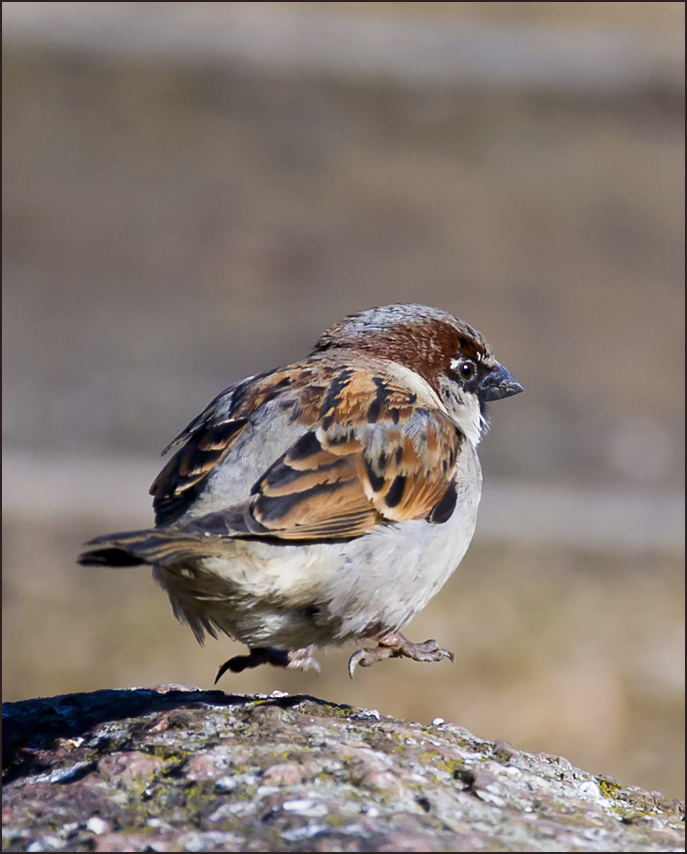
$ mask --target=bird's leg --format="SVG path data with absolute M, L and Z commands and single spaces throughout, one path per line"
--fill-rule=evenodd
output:
M 377 638 L 378 644 L 377 648 L 363 648 L 354 653 L 350 658 L 348 667 L 351 678 L 357 666 L 368 667 L 376 662 L 387 658 L 406 657 L 416 661 L 427 662 L 436 662 L 447 658 L 454 662 L 454 655 L 451 651 L 440 648 L 435 640 L 431 639 L 421 643 L 414 643 L 408 640 L 399 632 L 385 634 Z
M 236 656 L 228 660 L 221 665 L 215 679 L 215 685 L 228 669 L 234 673 L 239 673 L 246 669 L 254 668 L 262 664 L 269 664 L 287 669 L 304 670 L 311 669 L 320 670 L 320 665 L 313 656 L 314 646 L 293 650 L 280 650 L 273 647 L 255 648 L 250 648 L 250 654 Z
M 309 646 L 304 648 L 287 651 L 288 662 L 284 666 L 288 669 L 300 670 L 304 671 L 310 669 L 320 672 L 321 668 L 319 662 L 312 656 L 316 646 Z

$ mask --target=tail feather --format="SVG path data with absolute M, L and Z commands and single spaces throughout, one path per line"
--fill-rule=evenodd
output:
M 118 567 L 128 567 L 140 565 L 170 565 L 189 558 L 199 558 L 217 553 L 217 543 L 207 538 L 174 531 L 160 531 L 153 529 L 141 530 L 110 534 L 98 537 L 85 544 L 88 548 L 78 558 L 79 564 Z
M 145 561 L 138 557 L 120 548 L 110 547 L 111 548 L 96 549 L 82 553 L 78 559 L 78 563 L 85 565 L 96 565 L 114 567 L 128 567 L 140 565 L 144 565 Z

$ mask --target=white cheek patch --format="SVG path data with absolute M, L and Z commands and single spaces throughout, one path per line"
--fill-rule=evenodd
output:
M 451 380 L 447 377 L 441 377 L 440 382 L 440 387 L 445 407 L 455 424 L 462 430 L 473 445 L 478 445 L 483 433 L 483 426 L 478 398 L 476 394 L 465 392 L 457 382 Z

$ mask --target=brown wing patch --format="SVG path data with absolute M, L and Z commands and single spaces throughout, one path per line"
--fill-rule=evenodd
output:
M 451 484 L 463 436 L 448 418 L 436 410 L 415 409 L 411 418 L 395 427 L 387 427 L 365 444 L 361 454 L 361 460 L 364 470 L 363 482 L 366 493 L 378 511 L 385 519 L 397 521 L 430 517 L 435 506 L 441 501 Z
M 310 361 L 245 381 L 224 393 L 189 427 L 185 445 L 170 460 L 151 487 L 158 526 L 176 521 L 186 510 L 258 408 L 279 395 L 281 405 L 291 410 L 291 421 L 303 424 L 305 434 L 256 482 L 249 500 L 192 522 L 193 527 L 224 536 L 274 537 L 286 540 L 351 539 L 382 523 L 424 518 L 440 523 L 450 517 L 455 500 L 451 503 L 450 486 L 463 437 L 448 417 L 429 403 L 419 407 L 416 394 L 381 369 Z
M 348 538 L 359 536 L 381 519 L 366 496 L 358 475 L 356 456 L 336 448 L 333 452 L 323 447 L 315 432 L 309 431 L 275 464 L 255 486 L 251 510 L 252 517 L 268 532 L 285 539 Z
M 381 523 L 423 518 L 439 524 L 449 519 L 455 505 L 455 491 L 452 481 L 462 437 L 450 420 L 437 410 L 414 409 L 410 417 L 396 424 L 381 413 L 377 423 L 341 424 L 337 416 L 337 428 L 309 430 L 266 473 L 253 488 L 254 499 L 212 521 L 213 531 L 241 536 L 269 536 L 287 540 L 347 539 L 359 536 Z

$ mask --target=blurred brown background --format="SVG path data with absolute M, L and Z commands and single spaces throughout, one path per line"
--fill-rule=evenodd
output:
M 478 326 L 527 392 L 492 409 L 493 427 L 481 448 L 486 487 L 475 541 L 456 576 L 408 631 L 415 640 L 434 637 L 457 653 L 455 666 L 386 662 L 349 680 L 344 666 L 351 649 L 322 656 L 323 675 L 290 675 L 267 668 L 223 679 L 222 689 L 241 692 L 301 691 L 423 721 L 439 716 L 524 749 L 562 754 L 585 768 L 676 797 L 683 794 L 684 7 L 683 3 L 3 3 L 4 698 L 8 700 L 80 690 L 173 682 L 210 686 L 217 666 L 239 648 L 225 639 L 200 650 L 145 571 L 96 571 L 73 563 L 82 541 L 102 532 L 149 524 L 148 488 L 161 463 L 157 453 L 217 392 L 238 378 L 303 356 L 323 328 L 347 313 L 390 302 L 419 301 L 445 308 Z

